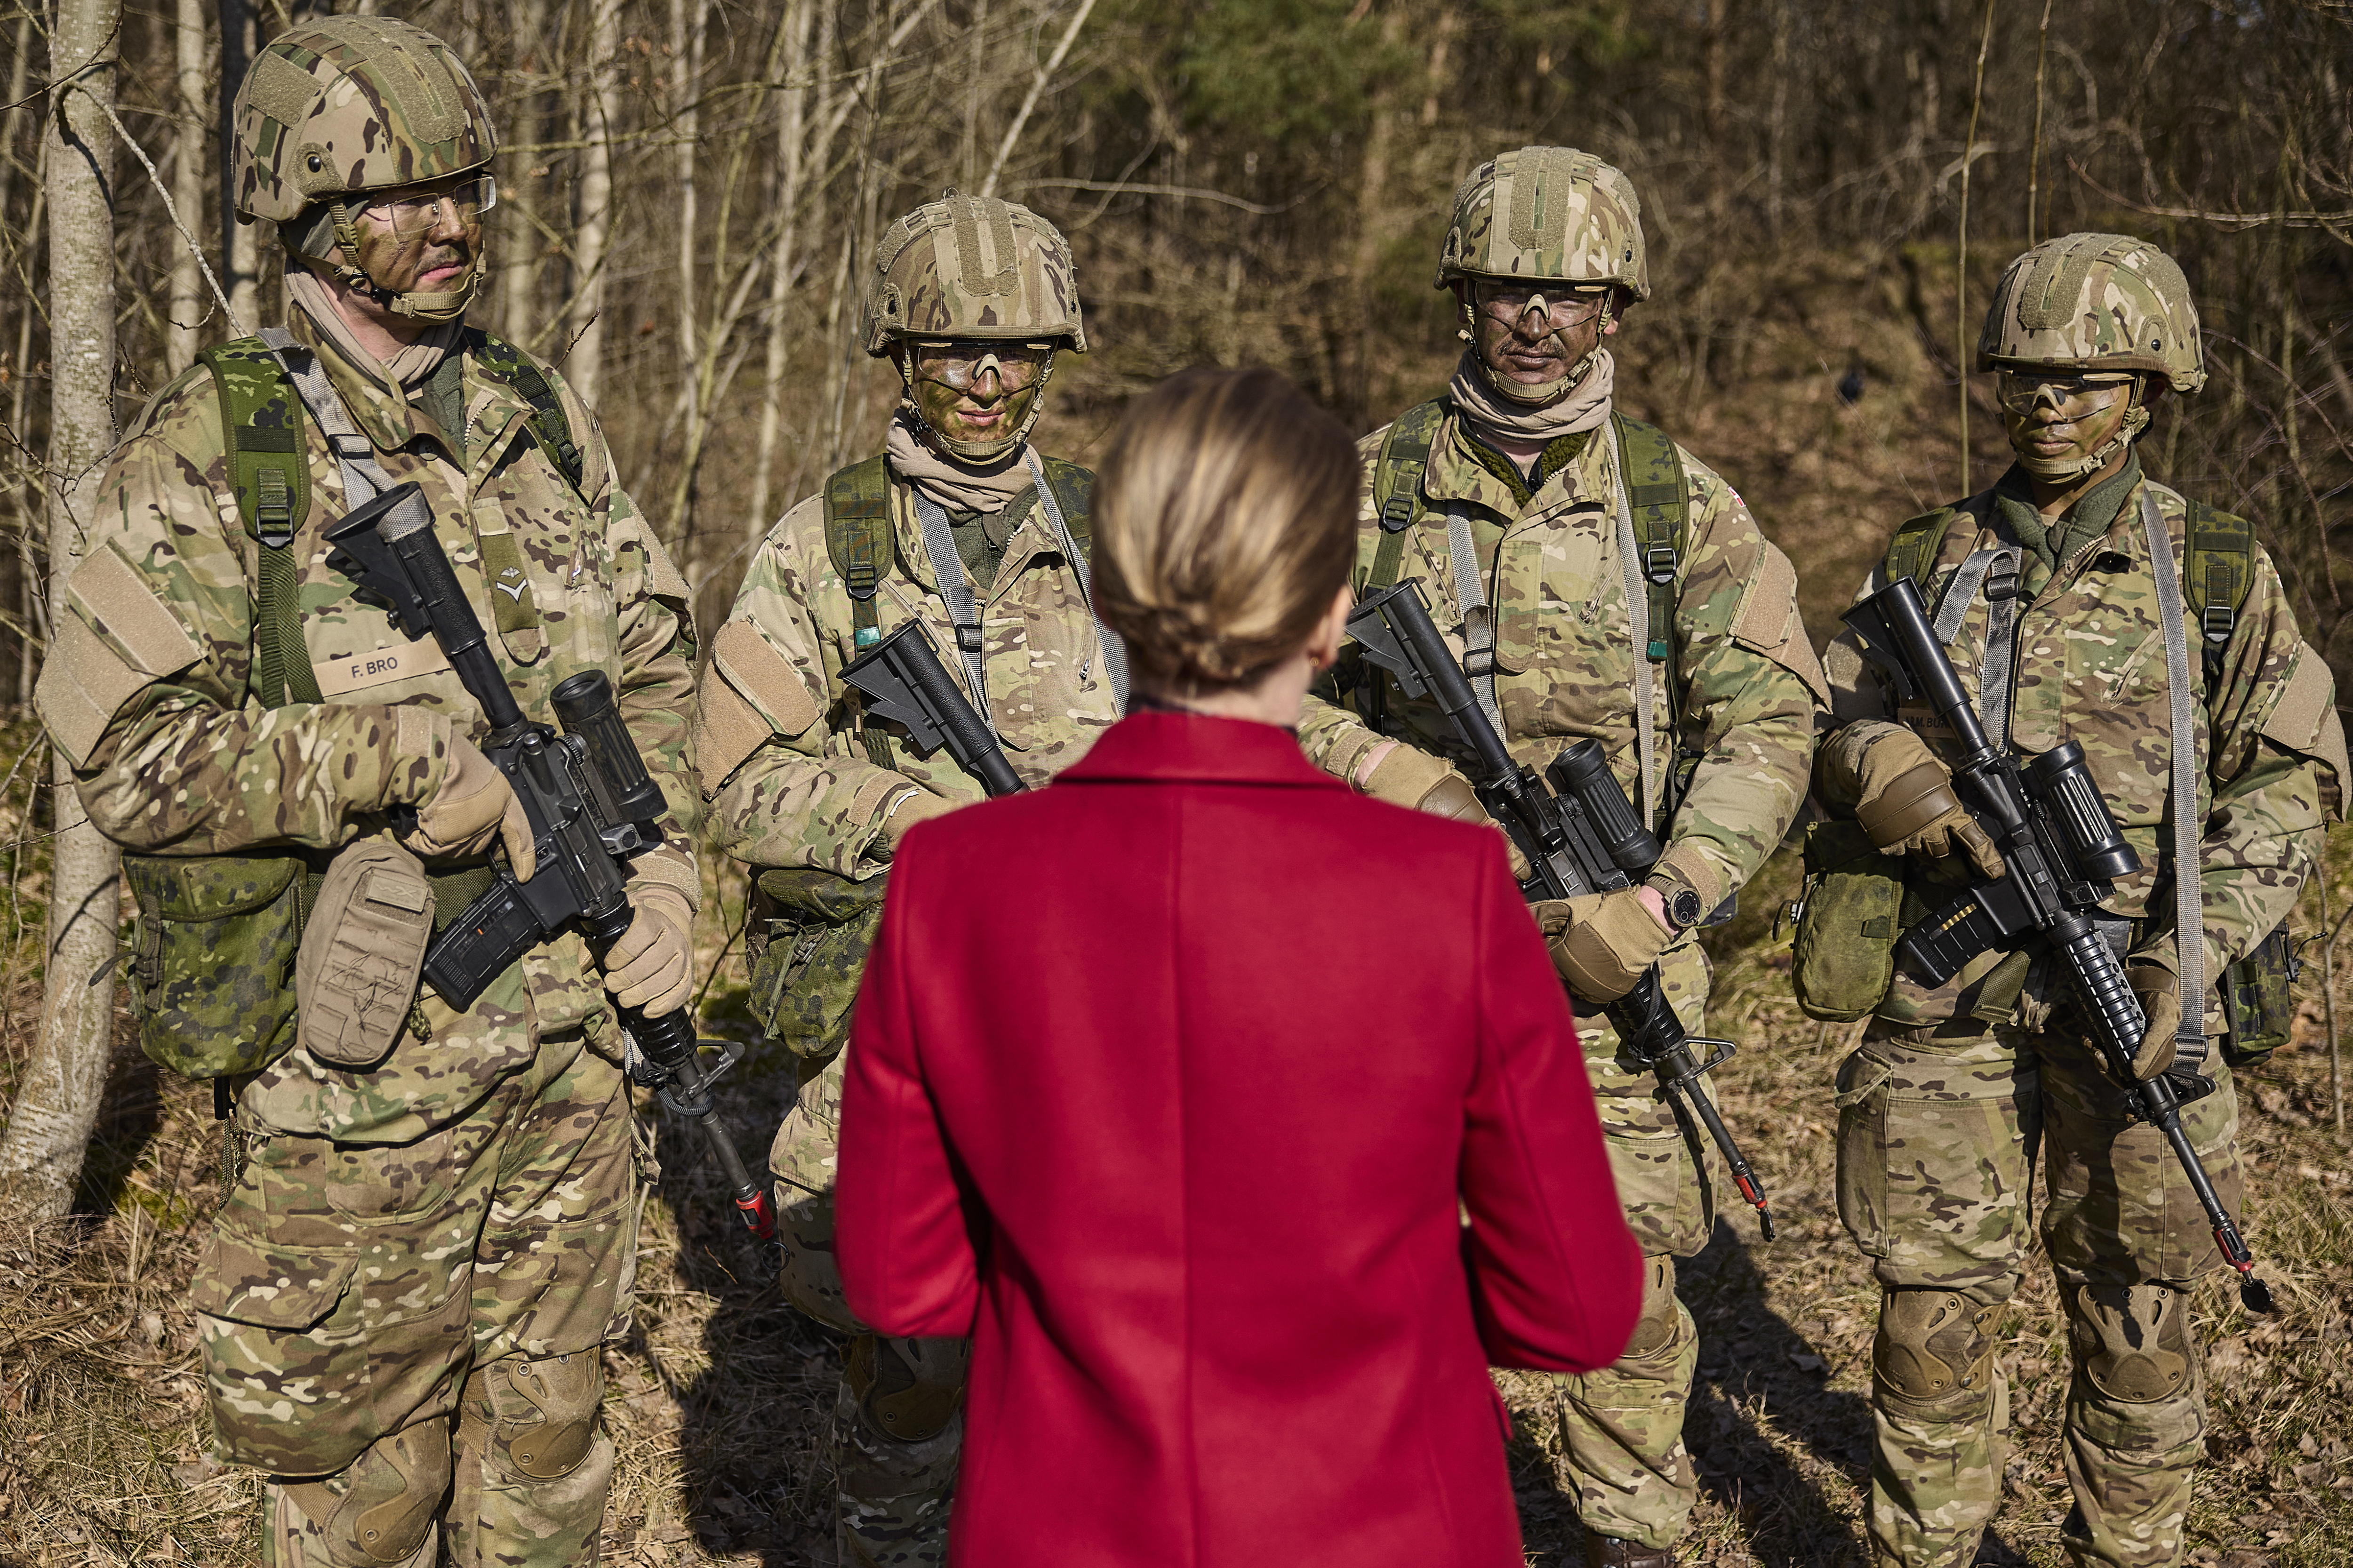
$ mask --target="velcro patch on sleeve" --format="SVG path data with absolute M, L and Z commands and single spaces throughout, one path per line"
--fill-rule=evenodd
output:
M 143 575 L 110 544 L 96 551 L 77 567 L 68 581 L 68 595 L 93 630 L 111 639 L 132 667 L 153 678 L 174 674 L 200 659 L 203 651 L 178 617 L 162 600 Z
M 650 527 L 643 528 L 643 542 L 649 557 L 648 576 L 648 591 L 656 597 L 670 599 L 684 605 L 691 602 L 691 591 L 687 582 L 671 562 Z
M 1799 676 L 1819 702 L 1826 706 L 1831 702 L 1831 686 L 1807 632 L 1797 604 L 1797 575 L 1787 555 L 1769 542 L 1761 542 L 1762 564 L 1730 626 L 1733 640 L 1763 654 Z
M 712 641 L 712 670 L 731 684 L 765 718 L 776 732 L 789 737 L 803 733 L 820 716 L 818 698 L 798 670 L 752 624 L 733 619 L 722 627 Z
M 713 798 L 737 769 L 776 733 L 765 718 L 744 699 L 733 683 L 713 670 L 707 672 L 698 689 L 693 737 L 696 763 L 706 801 Z
M 2323 721 L 2333 710 L 2334 679 L 2325 660 L 2306 643 L 2297 648 L 2293 671 L 2262 732 L 2284 746 L 2302 752 L 2314 752 Z
M 132 696 L 153 683 L 153 677 L 132 668 L 111 646 L 91 630 L 78 612 L 60 616 L 36 691 L 36 705 L 50 733 L 76 767 L 84 765 L 98 746 L 113 717 Z

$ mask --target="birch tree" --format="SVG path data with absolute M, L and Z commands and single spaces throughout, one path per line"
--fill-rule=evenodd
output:
M 115 53 L 121 0 L 58 0 L 52 46 L 52 84 L 45 162 L 49 227 L 48 300 L 52 386 L 47 464 L 50 476 L 47 523 L 50 603 L 61 605 L 64 582 L 81 554 L 82 522 L 95 496 L 100 465 L 115 440 L 111 381 L 116 355 L 111 113 L 119 64 Z M 120 897 L 120 851 L 87 821 L 65 755 L 52 750 L 53 867 L 47 918 L 44 1005 L 39 1033 L 0 1142 L 0 1205 L 35 1222 L 57 1219 L 68 1210 L 100 1103 L 110 1053 Z

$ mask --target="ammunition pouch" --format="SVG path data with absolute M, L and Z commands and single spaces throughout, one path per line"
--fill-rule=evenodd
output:
M 747 931 L 752 961 L 750 1005 L 765 1034 L 802 1058 L 825 1059 L 838 1053 L 847 1040 L 852 1006 L 881 916 L 888 872 L 860 881 L 814 869 L 765 870 L 755 880 Z
M 313 882 L 303 857 L 283 854 L 168 857 L 125 854 L 123 874 L 139 907 L 130 974 L 130 999 L 142 1052 L 159 1066 L 196 1080 L 254 1073 L 282 1057 L 296 1043 L 296 969 Z
M 1901 931 L 1905 890 L 1902 862 L 1881 854 L 1860 823 L 1832 818 L 1808 825 L 1803 838 L 1804 883 L 1795 934 L 1792 980 L 1801 1009 L 1813 1019 L 1843 1022 L 1868 1016 L 1883 1001 L 1894 976 L 1894 950 Z
M 2235 1069 L 2262 1062 L 2288 1039 L 2295 1011 L 2291 984 L 2299 967 L 2291 941 L 2284 927 L 2273 931 L 2244 956 L 2225 968 L 2222 987 L 2225 1034 L 2222 1046 L 2224 1059 Z

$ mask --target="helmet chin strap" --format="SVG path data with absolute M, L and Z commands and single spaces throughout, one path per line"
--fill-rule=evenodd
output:
M 911 353 L 902 341 L 894 357 L 902 376 L 902 405 L 912 413 L 912 426 L 923 443 L 947 459 L 975 466 L 987 465 L 1022 447 L 1043 413 L 1043 394 L 1054 369 L 1056 353 L 1050 351 L 1040 365 L 1039 374 L 1029 390 L 1032 394 L 1029 412 L 1012 434 L 985 442 L 956 441 L 932 425 L 915 395 Z
M 1497 395 L 1512 403 L 1533 408 L 1547 405 L 1572 393 L 1597 363 L 1610 320 L 1614 293 L 1603 302 L 1597 318 L 1599 327 L 1593 349 L 1577 360 L 1565 375 L 1541 384 L 1517 384 L 1497 374 L 1483 353 L 1477 353 L 1475 311 L 1466 289 L 1459 297 L 1465 324 L 1458 335 L 1472 345 L 1481 377 Z M 1562 336 L 1560 328 L 1546 335 L 1556 341 Z
M 2115 434 L 2094 451 L 2078 458 L 2056 458 L 2030 455 L 2012 438 L 2013 452 L 2020 466 L 2034 479 L 2049 484 L 2066 485 L 2085 478 L 2105 467 L 2146 429 L 2151 420 L 2150 411 L 2140 404 L 2140 383 L 2137 378 L 2131 384 L 2130 402 Z
M 394 289 L 375 279 L 356 259 L 362 253 L 361 239 L 349 205 L 341 200 L 330 200 L 326 205 L 341 261 L 303 249 L 300 241 L 290 235 L 288 248 L 299 258 L 327 269 L 343 285 L 367 297 L 393 313 L 436 325 L 461 318 L 477 294 L 485 271 L 483 246 L 476 246 L 466 268 L 450 289 L 430 292 Z

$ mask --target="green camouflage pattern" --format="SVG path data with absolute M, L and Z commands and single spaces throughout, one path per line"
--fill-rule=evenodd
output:
M 2046 241 L 2015 258 L 2002 275 L 1976 348 L 1976 367 L 1980 373 L 2006 367 L 2147 372 L 2164 376 L 2175 393 L 2196 393 L 2206 382 L 2199 314 L 2180 267 L 2156 245 L 2118 234 L 2078 233 Z
M 1839 1070 L 1838 1197 L 1841 1219 L 1889 1290 L 1949 1289 L 1979 1308 L 2008 1303 L 2022 1278 L 2035 1158 L 2044 1164 L 2040 1240 L 2056 1272 L 2071 1321 L 2081 1316 L 2080 1289 L 2156 1284 L 2181 1290 L 2221 1261 L 2200 1207 L 2161 1133 L 2126 1118 L 2123 1096 L 2101 1073 L 2092 1047 L 2054 996 L 2056 979 L 2040 963 L 2030 973 L 2016 1024 L 1904 1029 L 1878 1022 Z M 1972 1563 L 1982 1529 L 1999 1504 L 2008 1448 L 2008 1391 L 1997 1347 L 1991 1381 L 1930 1398 L 1910 1397 L 1881 1370 L 1873 1383 L 1877 1426 L 1868 1528 L 1874 1563 L 1918 1568 Z M 2066 1401 L 2066 1464 L 2078 1505 L 2064 1531 L 2074 1561 L 2164 1568 L 2180 1561 L 2182 1521 L 2205 1430 L 2202 1382 L 2154 1400 L 2128 1401 L 2103 1393 L 2084 1373 L 2084 1325 L 2075 1324 L 2077 1367 Z M 2217 1089 L 2183 1109 L 2183 1123 L 2227 1208 L 2243 1213 L 2234 1085 L 2227 1067 L 2213 1063 Z
M 1436 279 L 1441 289 L 1462 278 L 1556 279 L 1592 285 L 1617 284 L 1641 300 L 1651 294 L 1639 200 L 1629 178 L 1592 154 L 1564 147 L 1530 147 L 1501 154 L 1475 168 L 1457 192 Z
M 969 339 L 1061 342 L 1079 353 L 1088 347 L 1070 248 L 1058 228 L 1026 207 L 993 197 L 970 197 L 954 190 L 895 221 L 882 236 L 865 306 L 863 342 L 867 353 L 880 357 L 901 339 Z
M 128 974 L 141 1048 L 155 1064 L 196 1080 L 257 1071 L 295 1046 L 295 965 L 302 923 L 304 865 L 288 856 L 231 856 L 188 858 L 125 855 L 122 870 L 139 911 Z
M 346 1478 L 343 1488 L 372 1482 L 369 1454 L 404 1434 L 429 1439 L 432 1464 L 458 1483 L 444 1514 L 453 1536 L 480 1537 L 480 1553 L 458 1560 L 555 1565 L 576 1563 L 602 1512 L 610 1447 L 597 1438 L 585 1463 L 564 1477 L 535 1482 L 515 1441 L 520 1426 L 467 1417 L 459 1394 L 488 1369 L 543 1366 L 553 1358 L 592 1358 L 628 1324 L 641 1191 L 635 1127 L 624 1076 L 574 1033 L 554 1040 L 461 1119 L 404 1146 L 354 1145 L 316 1136 L 263 1131 L 221 1210 L 193 1287 L 219 1458 L 282 1478 Z M 290 1561 L 326 1562 L 317 1531 L 295 1530 Z M 315 1495 L 295 1510 L 318 1523 Z M 277 1479 L 271 1489 L 308 1491 L 301 1484 Z
M 2253 584 L 2222 655 L 2219 679 L 2191 710 L 2198 752 L 2208 761 L 2197 778 L 2199 813 L 2205 823 L 2200 864 L 2210 1036 L 2224 1032 L 2218 987 L 2225 967 L 2289 916 L 2327 822 L 2341 814 L 2343 742 L 2326 661 L 2302 639 L 2285 590 L 2266 552 L 2253 549 Z M 2117 881 L 2105 911 L 2118 918 L 2170 921 L 2169 718 L 2166 653 L 2137 488 L 2109 530 L 2042 583 L 2039 562 L 2024 582 L 2035 597 L 2020 611 L 2011 740 L 2021 754 L 2035 754 L 2072 739 L 2084 746 L 2090 770 L 2143 868 Z M 1824 742 L 1818 773 L 1826 805 L 1852 816 L 1862 752 L 1891 721 L 1915 730 L 1948 763 L 1957 760 L 1951 733 L 1920 703 L 1898 704 L 1851 632 L 1841 633 L 1825 658 L 1838 728 Z M 1989 979 L 2004 957 L 1991 952 L 1936 989 L 1898 972 L 1877 1013 L 1896 1025 L 1931 1025 L 1988 1008 Z M 1927 581 L 1932 605 L 1969 553 L 2000 542 L 1989 491 L 1964 503 L 1946 531 Z M 1947 648 L 1973 702 L 1985 657 L 1989 606 L 1980 594 Z M 2168 527 L 2176 561 L 2182 557 L 2187 504 L 2179 493 L 2144 479 Z M 1961 890 L 1915 864 L 1906 868 L 1923 896 L 1938 904 Z M 1882 584 L 1875 569 L 1862 592 Z
M 1698 1496 L 1696 1476 L 1683 1440 L 1685 1408 L 1700 1348 L 1696 1325 L 1672 1292 L 1674 1256 L 1694 1256 L 1706 1246 L 1716 1209 L 1702 1129 L 1680 1121 L 1651 1070 L 1630 1058 L 1607 1016 L 1598 1010 L 1577 1017 L 1612 1175 L 1629 1225 L 1653 1270 L 1664 1270 L 1664 1300 L 1654 1285 L 1627 1355 L 1587 1375 L 1556 1377 L 1561 1453 L 1579 1518 L 1588 1531 L 1664 1550 L 1682 1537 Z M 1703 948 L 1688 934 L 1662 954 L 1659 967 L 1665 995 L 1689 1031 L 1702 1034 L 1712 974 Z M 1651 1332 L 1654 1316 L 1666 1333 Z
M 498 148 L 488 103 L 458 56 L 437 37 L 410 24 L 391 17 L 352 15 L 310 20 L 276 38 L 256 57 L 232 109 L 236 155 L 232 176 L 237 212 L 251 217 L 287 223 L 321 197 L 414 185 L 487 165 Z
M 1471 513 L 1494 611 L 1497 701 L 1511 754 L 1538 771 L 1578 738 L 1598 738 L 1630 800 L 1641 800 L 1630 621 L 1614 511 L 1616 443 L 1598 438 L 1522 504 L 1507 484 L 1471 454 L 1460 416 L 1450 412 L 1440 423 L 1421 484 L 1427 510 L 1406 533 L 1400 579 L 1416 578 L 1455 658 L 1464 649 L 1444 511 L 1459 502 Z M 1691 486 L 1690 526 L 1674 587 L 1673 638 L 1684 751 L 1696 760 L 1687 792 L 1662 840 L 1711 908 L 1749 880 L 1794 820 L 1806 791 L 1821 675 L 1796 613 L 1795 574 L 1727 482 L 1685 451 L 1681 458 Z M 1338 697 L 1364 670 L 1354 644 L 1308 699 L 1300 729 L 1303 750 L 1321 768 L 1345 779 L 1379 739 Z M 1465 765 L 1470 760 L 1433 699 L 1404 700 L 1389 688 L 1388 734 Z M 1371 473 L 1385 429 L 1364 438 L 1357 584 L 1368 575 L 1381 537 Z M 1662 763 L 1674 744 L 1664 680 L 1654 681 L 1654 742 Z
M 909 783 L 957 804 L 980 800 L 986 793 L 944 748 L 917 758 L 896 725 L 884 724 L 892 767 L 878 766 L 864 742 L 862 709 L 839 676 L 855 656 L 852 602 L 827 549 L 822 496 L 794 506 L 770 532 L 748 570 L 729 619 L 753 628 L 791 668 L 818 718 L 787 731 L 794 712 L 773 694 L 741 692 L 774 728 L 773 738 L 727 776 L 705 778 L 713 833 L 724 852 L 760 869 L 807 868 L 863 879 L 881 868 L 866 853 L 875 843 L 883 807 Z M 990 589 L 976 597 L 985 638 L 988 709 L 1015 773 L 1034 788 L 1076 761 L 1118 716 L 1080 573 L 1065 557 L 1031 491 L 1026 493 Z M 890 500 L 895 568 L 881 585 L 876 602 L 883 635 L 913 617 L 942 651 L 955 647 L 955 626 L 930 566 L 909 489 L 894 478 Z M 960 661 L 943 653 L 943 662 L 961 690 L 966 679 Z
M 878 931 L 888 872 L 860 881 L 807 869 L 765 871 L 758 877 L 746 939 L 752 974 L 750 1006 L 766 1034 L 801 1058 L 828 1058 L 842 1048 L 867 956 Z
M 263 710 L 249 692 L 258 546 L 240 523 L 210 376 L 197 372 L 165 389 L 107 471 L 82 552 L 108 552 L 127 566 L 201 653 L 195 663 L 142 686 L 121 704 L 77 773 L 80 795 L 95 825 L 132 851 L 185 858 L 265 850 L 325 850 L 385 829 L 385 805 L 430 794 L 447 765 L 447 731 L 487 739 L 479 707 L 425 643 L 411 644 L 327 562 L 322 531 L 345 510 L 340 472 L 313 425 L 304 424 L 311 506 L 297 542 L 303 645 L 330 700 Z M 391 479 L 421 483 L 444 546 L 484 626 L 498 626 L 480 541 L 505 532 L 540 612 L 538 623 L 492 633 L 514 697 L 528 715 L 553 723 L 548 692 L 575 672 L 602 670 L 668 804 L 663 856 L 689 864 L 699 803 L 689 738 L 694 647 L 681 582 L 612 473 L 609 454 L 588 412 L 549 371 L 587 457 L 582 486 L 575 490 L 530 437 L 522 396 L 466 363 L 469 464 L 461 471 L 417 412 L 396 402 L 329 349 L 322 362 Z M 503 1076 L 529 1065 L 543 1037 L 586 1028 L 601 1051 L 621 1049 L 594 963 L 576 935 L 538 947 L 460 1014 L 427 992 L 417 1005 L 431 1038 L 406 1040 L 375 1069 L 348 1072 L 292 1053 L 244 1090 L 243 1106 L 260 1126 L 366 1142 L 406 1142 L 461 1114 Z M 394 654 L 417 660 L 420 671 L 332 695 L 341 679 Z M 114 656 L 137 668 L 135 647 L 73 598 L 74 609 Z M 317 342 L 298 314 L 297 339 Z

